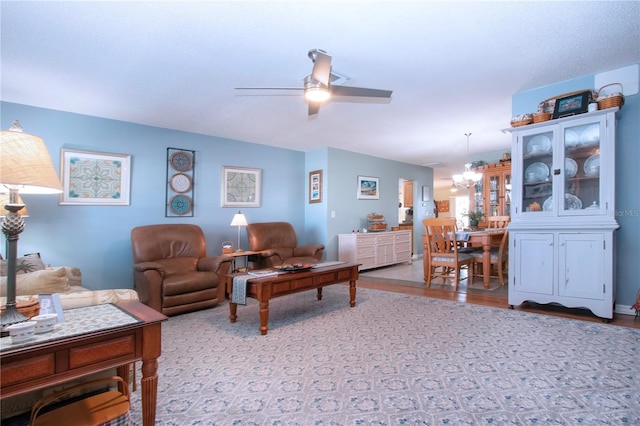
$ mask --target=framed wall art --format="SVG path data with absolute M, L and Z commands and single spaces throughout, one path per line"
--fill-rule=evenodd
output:
M 60 196 L 60 205 L 130 205 L 130 170 L 131 156 L 129 155 L 75 150 L 62 148 L 60 165 L 61 169 L 61 179 L 63 186 L 63 192 Z
M 373 177 L 358 176 L 357 181 L 357 199 L 379 199 L 379 178 Z
M 437 201 L 435 202 L 437 207 L 438 212 L 440 212 L 444 213 L 449 212 L 449 200 L 444 200 L 442 201 Z
M 316 170 L 309 173 L 309 203 L 322 203 L 322 188 L 323 170 Z
M 175 148 L 167 148 L 167 163 L 165 217 L 194 217 L 194 185 L 195 151 Z
M 422 201 L 429 201 L 430 195 L 430 187 L 426 186 L 422 186 Z
M 223 166 L 222 171 L 222 207 L 260 207 L 261 203 L 261 169 L 246 168 L 227 166 Z

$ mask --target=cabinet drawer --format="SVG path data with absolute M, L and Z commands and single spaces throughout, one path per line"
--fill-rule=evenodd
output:
M 394 236 L 392 235 L 380 235 L 382 236 L 377 236 L 376 240 L 377 244 L 393 244 L 394 240 Z
M 377 266 L 376 258 L 375 255 L 370 257 L 359 258 L 358 261 L 361 264 L 360 269 L 366 269 L 373 268 Z
M 405 241 L 407 242 L 397 242 L 395 246 L 396 248 L 396 252 L 409 251 L 411 250 L 409 241 Z
M 373 244 L 372 246 L 366 246 L 360 247 L 360 245 L 357 249 L 357 255 L 358 259 L 361 257 L 374 256 L 376 252 L 376 248 Z
M 405 233 L 398 235 L 395 236 L 396 243 L 403 242 L 409 242 L 411 238 L 411 235 L 409 234 L 403 234 Z

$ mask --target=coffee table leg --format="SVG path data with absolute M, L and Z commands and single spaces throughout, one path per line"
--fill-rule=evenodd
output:
M 235 323 L 237 318 L 237 304 L 231 302 L 231 294 L 229 304 L 230 314 L 229 318 L 231 323 Z
M 318 287 L 317 290 L 317 300 L 322 300 L 322 295 L 323 289 L 322 287 Z
M 266 301 L 259 301 L 260 309 L 260 331 L 261 335 L 266 335 L 268 330 L 268 322 L 269 308 L 269 304 L 268 300 Z
M 350 306 L 353 307 L 356 305 L 356 280 L 350 280 Z

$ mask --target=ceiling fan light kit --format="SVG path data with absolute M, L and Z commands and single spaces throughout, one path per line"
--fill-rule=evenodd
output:
M 304 90 L 304 96 L 309 104 L 309 116 L 319 113 L 320 104 L 329 100 L 332 96 L 345 97 L 359 97 L 385 99 L 391 98 L 392 91 L 348 86 L 331 83 L 341 79 L 341 75 L 332 73 L 331 56 L 321 49 L 313 49 L 308 52 L 309 58 L 313 61 L 313 67 L 311 73 L 304 78 L 304 86 L 299 89 L 294 88 L 260 87 L 237 87 L 236 90 Z
M 308 101 L 313 102 L 322 102 L 326 101 L 330 98 L 331 94 L 328 86 L 318 81 L 314 81 L 310 74 L 309 76 L 305 77 L 304 92 L 305 97 Z

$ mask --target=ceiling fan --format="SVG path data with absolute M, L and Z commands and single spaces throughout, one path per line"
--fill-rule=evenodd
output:
M 331 56 L 321 49 L 313 49 L 308 52 L 308 57 L 312 60 L 313 64 L 312 72 L 304 78 L 304 82 L 303 87 L 239 87 L 234 89 L 239 90 L 300 90 L 304 91 L 304 96 L 309 106 L 308 112 L 310 116 L 318 113 L 320 107 L 323 103 L 336 96 L 376 98 L 387 99 L 391 97 L 392 91 L 339 85 L 332 85 L 332 82 L 341 77 L 331 73 Z

